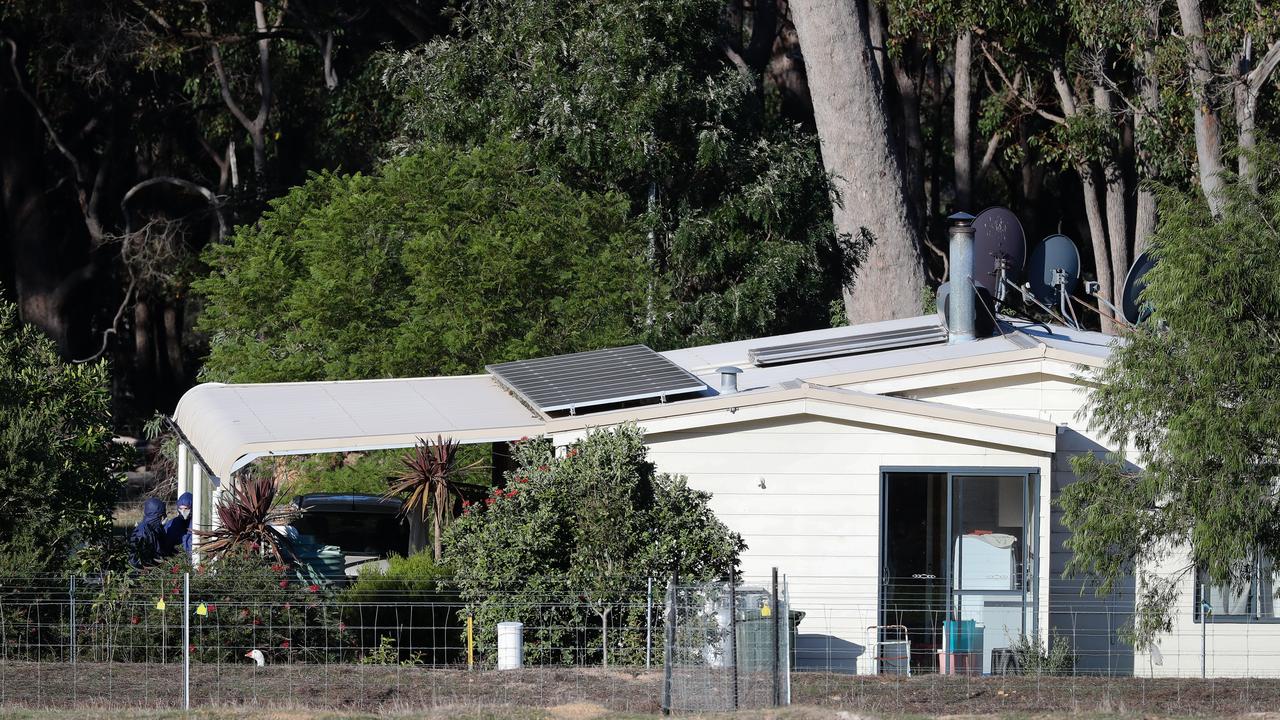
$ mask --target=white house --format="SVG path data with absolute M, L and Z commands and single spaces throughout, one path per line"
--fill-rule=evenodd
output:
M 1054 497 L 1074 479 L 1070 461 L 1075 454 L 1108 452 L 1080 412 L 1088 387 L 1087 372 L 1106 363 L 1114 337 L 1002 318 L 993 337 L 950 343 L 936 315 L 648 354 L 636 348 L 555 358 L 562 376 L 539 375 L 541 365 L 497 365 L 487 374 L 463 377 L 248 385 L 203 384 L 185 394 L 174 419 L 183 434 L 180 485 L 196 489 L 196 521 L 207 528 L 218 487 L 255 458 L 272 455 L 412 446 L 418 438 L 441 434 L 466 442 L 502 442 L 541 434 L 565 445 L 591 429 L 633 421 L 645 430 L 652 457 L 662 471 L 686 475 L 691 485 L 710 492 L 717 515 L 745 538 L 744 575 L 765 576 L 775 566 L 788 577 L 792 607 L 807 613 L 799 629 L 797 667 L 867 671 L 867 640 L 888 636 L 871 626 L 906 626 L 915 671 L 936 671 L 949 665 L 987 672 L 998 670 L 1005 650 L 1021 636 L 1071 643 L 1079 671 L 1197 676 L 1203 662 L 1209 675 L 1270 674 L 1280 670 L 1280 627 L 1256 617 L 1199 625 L 1192 579 L 1185 582 L 1183 612 L 1153 653 L 1135 653 L 1118 633 L 1133 605 L 1131 586 L 1103 599 L 1060 574 L 1068 558 Z M 661 376 L 673 383 L 664 391 L 629 384 Z

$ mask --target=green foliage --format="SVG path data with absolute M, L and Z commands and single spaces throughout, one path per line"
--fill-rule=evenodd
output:
M 729 574 L 744 546 L 739 536 L 730 532 L 708 507 L 709 494 L 689 489 L 683 478 L 657 473 L 647 458 L 642 433 L 634 426 L 595 431 L 557 457 L 548 441 L 536 440 L 516 444 L 514 451 L 517 469 L 507 474 L 507 488 L 495 488 L 491 497 L 465 508 L 464 513 L 446 532 L 446 550 L 461 596 L 476 619 L 477 647 L 482 657 L 492 656 L 497 622 L 514 620 L 526 623 L 526 656 L 533 662 L 595 662 L 601 658 L 594 652 L 577 655 L 583 643 L 573 641 L 574 629 L 616 623 L 629 606 L 643 608 L 647 577 L 662 579 L 674 571 L 692 582 Z M 642 637 L 609 638 L 611 660 L 643 652 Z
M 373 603 L 380 599 L 413 598 L 420 601 L 429 596 L 446 597 L 451 576 L 448 567 L 435 562 L 429 553 L 419 553 L 406 557 L 394 555 L 388 559 L 386 568 L 369 567 L 362 570 L 356 582 L 342 592 L 343 602 L 354 603 Z
M 401 451 L 393 450 L 380 450 L 357 454 L 323 454 L 290 459 L 291 474 L 297 478 L 291 484 L 292 495 L 301 495 L 313 493 L 343 493 L 379 495 L 386 491 L 387 479 L 398 471 Z
M 480 143 L 489 138 L 515 138 L 529 144 L 536 166 L 555 170 L 570 186 L 596 191 L 619 191 L 630 199 L 630 212 L 654 232 L 652 249 L 645 239 L 631 245 L 631 252 L 649 259 L 649 275 L 659 281 L 649 311 L 661 344 L 709 342 L 825 326 L 827 306 L 851 276 L 852 257 L 831 224 L 831 189 L 821 163 L 816 139 L 771 113 L 754 71 L 741 73 L 726 60 L 721 41 L 723 4 L 717 0 L 642 0 L 626 3 L 592 0 L 565 5 L 527 0 L 492 0 L 472 4 L 459 16 L 456 33 L 413 50 L 385 56 L 386 76 L 404 106 L 402 147 L 449 141 Z
M 632 251 L 642 236 L 626 215 L 626 201 L 615 195 L 577 192 L 533 167 L 519 145 L 493 144 L 465 150 L 436 145 L 390 162 L 375 176 L 320 174 L 276 201 L 257 224 L 241 227 L 229 244 L 212 246 L 205 256 L 214 272 L 194 285 L 207 301 L 199 326 L 210 335 L 210 353 L 204 377 L 237 382 L 366 378 L 477 372 L 485 363 L 624 344 L 635 339 L 646 287 L 642 263 Z
M 104 541 L 110 532 L 112 509 L 123 484 L 123 471 L 130 453 L 112 440 L 108 372 L 105 364 L 68 364 L 59 359 L 54 344 L 36 328 L 19 322 L 16 306 L 0 300 L 0 418 L 0 543 L 22 538 L 41 547 L 51 570 L 67 558 L 72 548 Z
M 411 648 L 429 648 L 431 664 L 459 661 L 464 648 L 458 639 L 462 631 L 461 604 L 452 585 L 449 568 L 435 563 L 430 553 L 418 553 L 407 557 L 391 556 L 385 570 L 370 565 L 363 567 L 357 581 L 340 594 L 347 626 L 362 647 L 371 648 L 361 661 L 370 664 L 395 664 L 418 665 L 428 660 L 424 652 L 412 652 Z M 396 628 L 396 637 L 392 639 L 383 634 L 390 628 Z
M 1047 646 L 1043 639 L 1034 639 L 1025 635 L 1020 635 L 1009 645 L 1016 658 L 1019 672 L 1025 675 L 1041 675 L 1058 676 L 1070 674 L 1075 669 L 1076 657 L 1069 639 L 1054 632 Z
M 1196 194 L 1164 193 L 1160 225 L 1151 249 L 1157 259 L 1142 298 L 1153 307 L 1152 316 L 1113 351 L 1109 366 L 1099 373 L 1087 407 L 1096 430 L 1117 447 L 1129 448 L 1129 454 L 1106 459 L 1083 455 L 1072 462 L 1082 480 L 1065 488 L 1060 501 L 1073 535 L 1067 542 L 1075 557 L 1068 570 L 1098 576 L 1102 592 L 1127 575 L 1189 552 L 1188 562 L 1170 576 L 1141 573 L 1135 639 L 1141 644 L 1167 625 L 1179 580 L 1200 567 L 1214 584 L 1245 582 L 1258 552 L 1280 558 L 1280 501 L 1275 493 L 1280 442 L 1280 246 L 1280 175 L 1272 152 L 1258 161 L 1262 191 L 1255 193 L 1241 183 L 1231 183 L 1223 216 L 1215 221 Z

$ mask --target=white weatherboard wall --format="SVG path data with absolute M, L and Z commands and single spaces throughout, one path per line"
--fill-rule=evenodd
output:
M 1046 455 L 804 415 L 797 415 L 767 420 L 757 420 L 701 430 L 653 433 L 646 440 L 659 471 L 685 475 L 692 487 L 712 493 L 711 507 L 730 528 L 742 534 L 748 546 L 743 555 L 743 572 L 748 581 L 765 578 L 775 566 L 788 577 L 792 608 L 807 613 L 799 628 L 797 667 L 827 667 L 851 671 L 865 644 L 867 626 L 878 624 L 881 468 L 930 466 L 940 468 L 1037 468 L 1046 475 L 1050 460 Z

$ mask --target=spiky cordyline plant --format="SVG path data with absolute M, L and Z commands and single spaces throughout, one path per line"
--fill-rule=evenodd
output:
M 275 506 L 279 488 L 270 475 L 250 477 L 239 483 L 232 483 L 224 491 L 216 510 L 221 526 L 214 530 L 197 532 L 202 539 L 200 551 L 213 560 L 232 551 L 255 550 L 270 554 L 279 562 L 284 563 L 292 558 L 292 545 L 287 536 L 273 528 L 273 524 L 286 524 L 297 512 L 286 506 Z
M 421 439 L 402 460 L 405 470 L 392 481 L 386 497 L 404 496 L 402 512 L 411 522 L 410 553 L 422 551 L 425 543 L 421 533 L 430 512 L 433 532 L 433 557 L 438 562 L 443 558 L 442 533 L 446 523 L 453 515 L 455 498 L 463 495 L 468 484 L 457 479 L 483 467 L 482 461 L 477 461 L 464 466 L 458 466 L 459 442 L 438 435 L 434 443 Z

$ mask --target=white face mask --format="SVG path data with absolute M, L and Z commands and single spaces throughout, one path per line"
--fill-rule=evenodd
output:
M 179 507 L 178 510 L 179 514 L 185 519 L 189 518 L 191 511 L 191 509 L 187 507 Z

